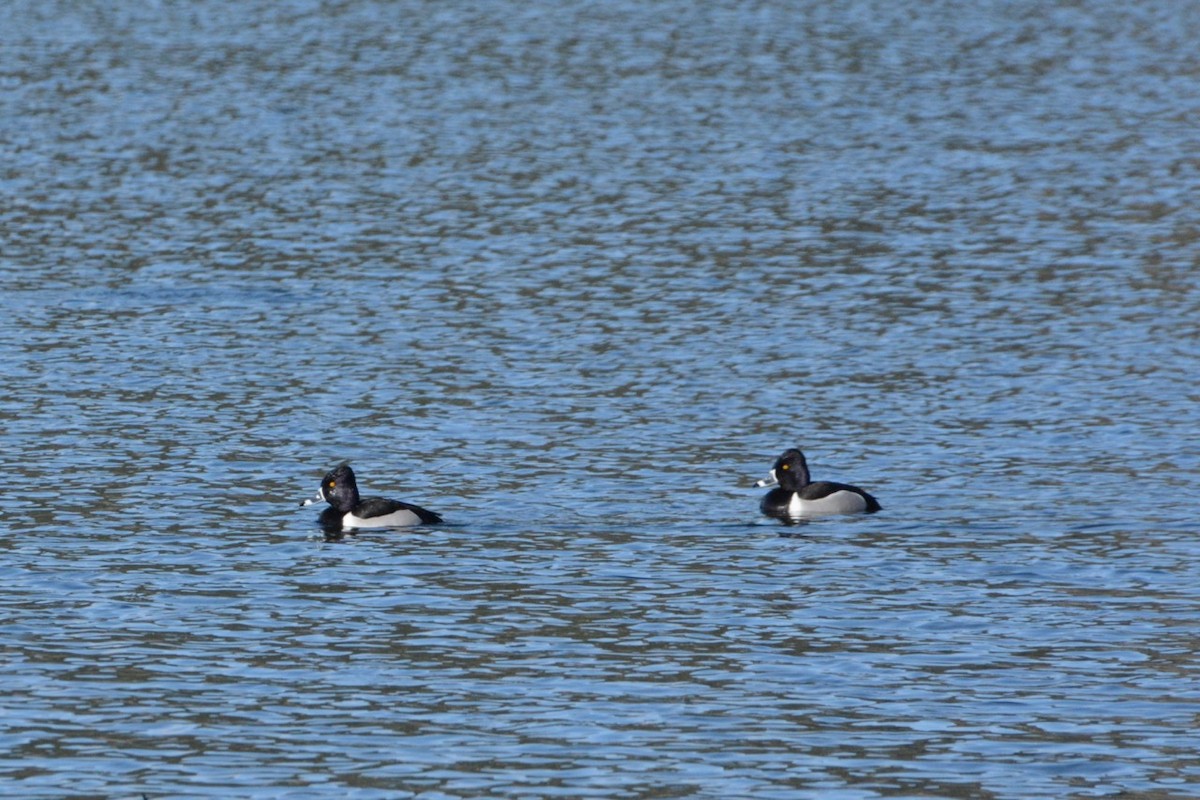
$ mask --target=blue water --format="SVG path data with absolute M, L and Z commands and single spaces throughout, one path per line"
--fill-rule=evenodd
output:
M 317 3 L 15 7 L 0 32 L 0 378 L 0 440 L 8 467 L 0 556 L 0 793 L 22 798 L 895 797 L 1193 797 L 1200 779 L 1195 743 L 1200 628 L 1198 236 L 1200 13 L 1176 4 L 717 4 Z M 301 500 L 340 460 L 351 459 L 364 489 L 438 510 L 446 526 L 326 540 Z M 858 483 L 880 499 L 884 512 L 786 527 L 759 515 L 757 481 L 786 447 L 803 446 L 815 478 Z

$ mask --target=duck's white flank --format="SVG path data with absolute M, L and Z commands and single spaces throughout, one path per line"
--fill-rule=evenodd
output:
M 417 514 L 407 509 L 400 509 L 394 512 L 377 517 L 361 518 L 356 516 L 352 513 L 347 513 L 343 518 L 343 526 L 353 528 L 368 528 L 401 527 L 413 526 L 421 524 L 421 519 Z
M 827 514 L 852 513 L 864 511 L 868 504 L 863 496 L 854 492 L 843 490 L 839 490 L 816 500 L 802 499 L 798 493 L 793 493 L 790 499 L 787 512 L 789 516 L 800 517 Z

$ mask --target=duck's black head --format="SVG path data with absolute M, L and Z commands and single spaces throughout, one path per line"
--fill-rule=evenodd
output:
M 809 472 L 804 454 L 799 449 L 791 448 L 783 453 L 776 461 L 771 472 L 772 477 L 786 490 L 790 492 L 798 491 L 810 483 Z
M 324 500 L 337 510 L 344 512 L 351 510 L 359 503 L 359 494 L 354 473 L 348 464 L 343 463 L 327 473 L 322 480 L 319 490 L 314 497 L 302 502 L 301 505 L 310 505 Z

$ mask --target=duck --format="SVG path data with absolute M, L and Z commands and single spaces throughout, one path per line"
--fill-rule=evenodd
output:
M 348 464 L 343 463 L 326 473 L 315 496 L 300 502 L 301 507 L 326 501 L 330 506 L 323 510 L 318 519 L 322 527 L 328 532 L 339 532 L 344 529 L 409 527 L 426 524 L 437 524 L 443 521 L 440 515 L 416 505 L 396 500 L 379 497 L 360 497 L 355 474 Z
M 757 482 L 756 487 L 776 486 L 762 498 L 760 508 L 763 514 L 787 520 L 830 514 L 869 513 L 880 511 L 882 507 L 875 497 L 857 486 L 829 481 L 811 482 L 806 459 L 802 451 L 792 447 L 780 455 L 766 478 Z

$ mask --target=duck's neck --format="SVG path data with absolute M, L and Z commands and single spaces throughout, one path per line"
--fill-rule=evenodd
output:
M 793 485 L 793 491 L 799 491 L 810 483 L 810 476 L 806 462 L 802 456 L 791 464 L 790 474 Z
M 359 504 L 360 500 L 360 496 L 356 487 L 351 487 L 348 491 L 344 491 L 339 497 L 336 506 L 339 511 L 346 512 L 351 510 Z

